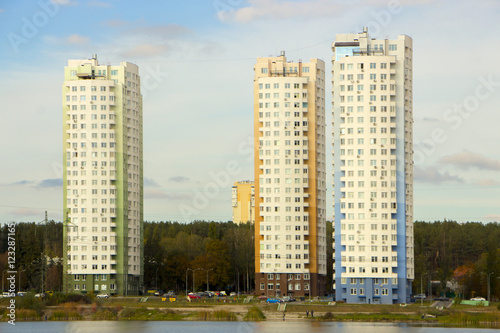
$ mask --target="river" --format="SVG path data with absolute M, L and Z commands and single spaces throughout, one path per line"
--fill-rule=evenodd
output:
M 398 323 L 326 322 L 293 321 L 235 322 L 165 321 L 86 321 L 52 322 L 19 322 L 14 326 L 4 322 L 0 323 L 0 332 L 5 333 L 33 332 L 40 333 L 54 333 L 58 332 L 79 333 L 140 333 L 145 332 L 157 333 L 161 332 L 178 333 L 194 332 L 199 333 L 210 333 L 214 332 L 221 333 L 252 333 L 256 332 L 269 333 L 329 332 L 342 333 L 450 333 L 455 332 L 464 333 L 500 331 L 495 329 L 465 328 L 454 328 Z

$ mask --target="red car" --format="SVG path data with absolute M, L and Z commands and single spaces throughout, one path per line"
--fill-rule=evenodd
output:
M 201 299 L 201 296 L 198 295 L 193 293 L 189 293 L 188 296 L 190 299 Z

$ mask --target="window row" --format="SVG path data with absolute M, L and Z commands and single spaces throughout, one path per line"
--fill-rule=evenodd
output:
M 271 108 L 271 104 L 272 106 L 272 108 L 280 108 L 280 102 L 276 102 L 270 103 L 271 102 L 267 102 L 265 103 L 259 103 L 259 108 L 262 109 L 262 108 L 267 109 Z M 308 108 L 308 102 L 293 102 L 293 108 Z M 291 102 L 284 102 L 284 107 L 287 108 L 291 108 L 292 106 Z
M 259 118 L 265 118 L 263 117 L 270 118 L 271 116 L 271 112 L 259 112 Z M 307 115 L 305 112 L 303 113 L 296 111 L 293 113 L 294 117 L 306 117 Z M 280 112 L 276 111 L 274 112 L 273 113 L 273 117 L 279 118 L 280 116 Z M 285 111 L 284 114 L 285 117 L 291 117 L 291 112 L 289 111 Z
M 354 74 L 350 74 L 344 75 L 346 74 L 340 74 L 339 79 L 341 81 L 346 81 L 344 80 L 352 81 L 356 79 L 357 80 L 364 80 L 365 76 L 364 77 L 364 73 L 358 73 L 355 78 Z M 372 80 L 377 80 L 377 78 L 381 80 L 385 80 L 387 79 L 387 75 L 386 73 L 382 73 L 377 75 L 376 73 L 370 73 L 369 75 L 369 79 Z
M 369 63 L 369 68 L 372 69 L 377 69 L 377 65 L 378 64 L 380 69 L 385 69 L 388 67 L 388 63 L 374 63 Z M 353 63 L 349 63 L 345 64 L 346 63 L 340 63 L 339 66 L 340 70 L 350 70 L 354 69 L 354 65 Z M 365 69 L 364 63 L 357 63 L 356 66 L 357 69 Z

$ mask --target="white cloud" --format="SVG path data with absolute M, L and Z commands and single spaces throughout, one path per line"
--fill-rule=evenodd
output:
M 119 19 L 112 19 L 103 22 L 104 25 L 111 28 L 120 28 L 128 25 L 131 23 L 128 21 L 123 20 Z
M 142 57 L 147 57 L 158 56 L 164 54 L 168 51 L 168 47 L 164 45 L 145 44 L 141 44 L 136 46 L 135 46 L 130 49 L 129 50 L 124 52 L 124 56 L 127 58 Z
M 112 7 L 111 3 L 100 1 L 91 1 L 87 3 L 88 6 L 95 7 Z
M 72 34 L 72 35 L 65 37 L 59 37 L 51 35 L 47 35 L 43 36 L 43 39 L 45 43 L 53 45 L 57 44 L 60 45 L 84 45 L 89 44 L 91 40 L 89 37 L 80 35 L 78 34 Z
M 489 214 L 485 216 L 484 219 L 489 221 L 496 222 L 500 222 L 500 214 Z
M 496 160 L 482 155 L 478 153 L 474 153 L 469 151 L 464 151 L 464 152 L 456 154 L 443 157 L 440 161 L 440 163 L 453 165 L 461 169 L 469 169 L 473 167 L 477 168 L 481 170 L 500 170 L 500 160 Z
M 72 34 L 74 35 L 71 35 L 65 39 L 66 43 L 71 44 L 76 44 L 80 45 L 82 44 L 86 44 L 90 42 L 90 38 L 85 36 L 83 36 L 76 34 Z
M 28 208 L 18 208 L 9 212 L 11 215 L 24 217 L 25 218 L 28 216 L 41 216 L 41 215 L 43 212 L 43 210 L 40 210 Z
M 417 182 L 429 183 L 436 184 L 440 184 L 444 182 L 455 182 L 462 183 L 463 179 L 459 176 L 453 175 L 446 171 L 443 172 L 432 166 L 425 168 L 415 167 L 414 168 L 414 180 Z
M 492 186 L 496 186 L 500 185 L 500 182 L 494 179 L 484 179 L 477 182 L 477 185 L 482 186 L 488 187 Z
M 77 3 L 77 1 L 67 0 L 51 0 L 52 3 L 65 6 L 68 5 L 76 5 Z
M 298 17 L 306 19 L 321 17 L 337 17 L 342 15 L 345 11 L 356 10 L 360 7 L 368 7 L 366 6 L 394 8 L 395 12 L 401 10 L 397 7 L 408 5 L 416 5 L 427 4 L 436 0 L 403 0 L 388 2 L 385 0 L 335 0 L 337 1 L 327 0 L 295 1 L 287 0 L 248 0 L 248 6 L 240 8 L 226 4 L 215 5 L 219 19 L 223 21 L 233 21 L 242 23 L 246 23 L 261 19 L 286 19 Z

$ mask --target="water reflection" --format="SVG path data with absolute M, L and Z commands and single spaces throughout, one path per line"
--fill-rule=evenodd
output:
M 26 322 L 18 323 L 14 326 L 5 323 L 0 323 L 0 332 L 4 333 L 25 332 L 50 333 L 60 332 L 77 333 L 141 333 L 145 332 L 150 333 L 164 332 L 175 333 L 184 333 L 188 332 L 205 333 L 213 332 L 222 333 L 298 333 L 306 332 L 321 333 L 325 332 L 346 333 L 450 333 L 458 331 L 462 333 L 474 333 L 479 332 L 484 333 L 485 329 L 467 328 L 453 328 L 426 326 L 418 326 L 402 323 L 364 323 L 342 322 L 329 322 L 297 321 L 289 320 L 285 322 L 275 321 L 267 321 L 258 323 L 252 322 L 209 322 L 187 321 L 176 322 L 160 321 L 84 321 L 62 322 Z

